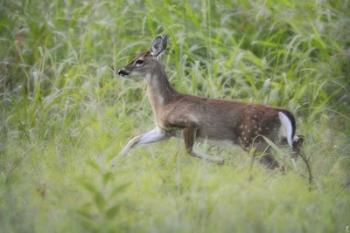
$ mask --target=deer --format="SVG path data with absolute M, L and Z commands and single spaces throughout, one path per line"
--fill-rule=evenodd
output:
M 234 145 L 239 145 L 244 151 L 248 152 L 254 149 L 254 153 L 261 153 L 259 161 L 270 169 L 279 168 L 279 162 L 272 156 L 271 147 L 266 138 L 278 145 L 288 145 L 297 153 L 303 139 L 295 135 L 296 129 L 296 121 L 294 115 L 288 110 L 261 104 L 247 103 L 236 101 L 206 98 L 178 92 L 171 85 L 163 65 L 160 61 L 160 57 L 167 50 L 168 39 L 167 35 L 159 35 L 152 41 L 150 49 L 141 53 L 127 65 L 116 71 L 118 75 L 124 77 L 139 77 L 147 82 L 147 93 L 154 117 L 155 128 L 131 139 L 119 153 L 126 156 L 130 150 L 138 145 L 154 143 L 174 137 L 183 137 L 186 152 L 191 156 L 219 164 L 224 164 L 224 159 L 219 156 L 210 155 L 194 150 L 194 145 L 198 140 L 203 139 L 218 141 L 228 141 Z

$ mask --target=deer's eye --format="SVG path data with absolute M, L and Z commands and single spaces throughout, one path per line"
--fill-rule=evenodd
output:
M 135 64 L 138 65 L 140 65 L 144 63 L 144 60 L 138 59 L 140 60 L 136 60 Z

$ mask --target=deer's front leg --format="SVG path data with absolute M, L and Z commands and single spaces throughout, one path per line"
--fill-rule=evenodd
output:
M 131 139 L 126 145 L 123 149 L 120 154 L 122 155 L 126 155 L 129 151 L 129 150 L 138 145 L 145 144 L 147 144 L 157 142 L 165 139 L 169 137 L 169 135 L 167 135 L 167 133 L 158 128 L 156 128 L 152 130 L 143 134 L 137 136 Z
M 196 136 L 196 131 L 198 131 L 194 128 L 187 128 L 183 129 L 183 134 L 185 145 L 186 151 L 192 156 L 203 159 L 208 161 L 217 163 L 218 164 L 222 164 L 224 163 L 224 159 L 220 157 L 213 156 L 207 155 L 203 153 L 197 152 L 193 150 L 194 141 Z

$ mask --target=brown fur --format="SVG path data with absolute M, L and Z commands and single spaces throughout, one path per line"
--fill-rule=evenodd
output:
M 260 160 L 269 167 L 275 168 L 279 165 L 270 154 L 268 146 L 262 136 L 269 138 L 273 142 L 279 144 L 284 143 L 278 135 L 281 124 L 279 119 L 278 112 L 282 112 L 294 119 L 293 115 L 288 110 L 257 104 L 250 104 L 234 101 L 211 99 L 179 93 L 171 87 L 164 69 L 162 65 L 151 55 L 151 51 L 142 54 L 123 69 L 119 71 L 119 74 L 128 75 L 134 72 L 144 76 L 148 85 L 148 97 L 152 107 L 156 124 L 158 128 L 169 136 L 175 135 L 177 131 L 182 131 L 187 152 L 197 157 L 202 157 L 193 151 L 193 147 L 194 141 L 198 138 L 204 138 L 216 140 L 227 140 L 239 145 L 246 151 L 252 148 L 259 152 L 265 152 L 265 156 Z M 139 59 L 143 61 L 142 65 L 136 65 Z

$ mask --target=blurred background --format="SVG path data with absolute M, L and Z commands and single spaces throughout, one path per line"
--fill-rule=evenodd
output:
M 126 1 L 60 0 L 1 0 L 0 6 L 0 225 L 3 232 L 349 232 L 350 219 L 350 2 L 346 0 L 308 0 L 304 1 L 282 0 L 222 0 L 178 1 L 132 0 Z M 110 67 L 122 67 L 139 53 L 148 49 L 153 38 L 164 33 L 170 37 L 169 51 L 162 59 L 171 82 L 178 91 L 201 96 L 267 104 L 289 109 L 297 116 L 297 133 L 305 136 L 304 152 L 311 162 L 314 179 L 311 192 L 304 163 L 300 160 L 293 163 L 284 149 L 276 150 L 276 157 L 286 168 L 286 172 L 270 171 L 257 163 L 251 168 L 251 156 L 236 147 L 219 147 L 204 143 L 200 148 L 222 156 L 228 161 L 224 166 L 216 166 L 187 156 L 181 140 L 174 139 L 149 146 L 137 148 L 111 168 L 112 161 L 129 138 L 153 127 L 152 111 L 145 94 L 145 83 L 116 77 Z

